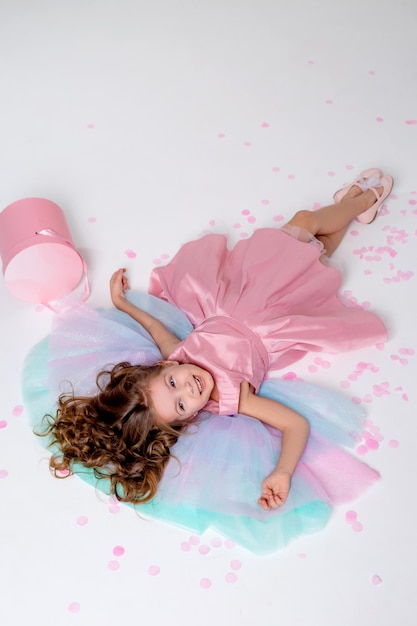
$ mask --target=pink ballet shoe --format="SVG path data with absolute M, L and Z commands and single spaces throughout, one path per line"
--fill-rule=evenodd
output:
M 359 215 L 356 219 L 357 221 L 365 224 L 369 224 L 374 221 L 384 201 L 390 194 L 393 186 L 393 180 L 392 176 L 385 175 L 380 178 L 378 182 L 372 184 L 376 186 L 369 186 L 369 188 L 374 194 L 376 198 L 376 202 L 367 210 Z M 383 191 L 380 195 L 375 187 L 383 187 Z
M 356 178 L 354 182 L 343 187 L 336 192 L 333 197 L 335 203 L 339 203 L 346 194 L 351 188 L 351 187 L 356 185 L 364 192 L 364 184 L 365 180 L 373 176 L 377 175 L 381 177 L 383 176 L 383 172 L 377 168 L 371 168 L 364 171 Z

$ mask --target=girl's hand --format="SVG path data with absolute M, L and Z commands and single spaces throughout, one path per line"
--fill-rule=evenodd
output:
M 110 293 L 112 301 L 115 307 L 119 309 L 123 308 L 124 303 L 126 302 L 126 298 L 125 294 L 128 289 L 128 282 L 127 278 L 125 274 L 127 268 L 121 268 L 115 272 L 111 277 L 110 282 Z
M 266 510 L 280 507 L 286 502 L 290 486 L 292 476 L 305 449 L 309 433 L 309 424 L 305 418 L 291 409 L 271 399 L 254 394 L 246 381 L 240 384 L 239 412 L 258 419 L 282 432 L 282 446 L 277 466 L 265 479 L 262 484 L 262 494 L 258 501 L 259 505 Z
M 254 390 L 253 386 L 246 381 L 241 381 L 240 386 L 239 404 L 238 411 L 244 414 L 249 414 L 247 408 L 248 410 L 248 403 L 254 395 Z
M 263 509 L 268 510 L 277 508 L 281 506 L 286 502 L 290 487 L 291 477 L 289 473 L 281 470 L 274 470 L 262 483 L 262 494 L 258 501 L 258 503 Z
M 110 292 L 112 301 L 115 307 L 127 314 L 147 331 L 152 337 L 159 349 L 164 359 L 168 358 L 174 350 L 178 343 L 180 343 L 180 339 L 170 331 L 156 318 L 147 312 L 137 307 L 126 298 L 126 292 L 129 288 L 127 278 L 125 274 L 127 268 L 122 268 L 114 272 L 110 280 Z

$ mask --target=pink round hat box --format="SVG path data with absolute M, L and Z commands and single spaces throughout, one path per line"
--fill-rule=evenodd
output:
M 63 213 L 60 207 L 49 200 L 40 198 L 27 198 L 15 202 L 6 207 L 0 214 L 0 251 L 3 267 L 3 273 L 7 287 L 13 295 L 25 301 L 48 304 L 71 292 L 79 283 L 85 270 L 85 262 L 75 247 Z

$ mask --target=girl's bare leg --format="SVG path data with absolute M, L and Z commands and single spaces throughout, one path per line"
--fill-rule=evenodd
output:
M 342 240 L 351 221 L 372 206 L 376 201 L 375 194 L 370 190 L 363 192 L 356 184 L 348 192 L 340 203 L 323 207 L 315 211 L 304 210 L 297 212 L 294 216 L 287 224 L 301 227 L 307 230 L 323 243 L 326 251 L 326 256 L 330 256 L 337 248 Z M 382 188 L 377 188 L 378 193 L 382 193 Z

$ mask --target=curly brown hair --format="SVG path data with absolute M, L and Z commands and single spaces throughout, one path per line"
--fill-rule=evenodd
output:
M 74 464 L 79 463 L 94 470 L 95 477 L 110 480 L 110 491 L 120 501 L 138 504 L 147 502 L 154 497 L 166 465 L 171 455 L 170 450 L 186 426 L 184 423 L 160 424 L 152 408 L 148 391 L 149 381 L 159 374 L 164 366 L 160 364 L 151 366 L 135 365 L 125 362 L 98 373 L 97 380 L 98 394 L 91 397 L 85 396 L 76 397 L 72 394 L 64 393 L 59 396 L 56 416 L 46 414 L 46 430 L 38 435 L 51 437 L 50 447 L 59 447 L 59 452 L 53 454 L 50 460 L 50 469 L 57 478 L 65 477 L 65 472 L 72 473 Z

